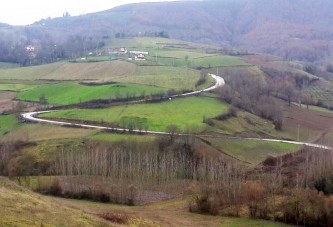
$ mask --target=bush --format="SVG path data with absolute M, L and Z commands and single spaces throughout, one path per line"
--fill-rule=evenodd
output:
M 333 175 L 329 177 L 324 178 L 326 177 L 320 179 L 315 182 L 314 186 L 317 190 L 322 192 L 327 195 L 329 194 L 333 194 Z
M 200 195 L 194 195 L 191 201 L 190 200 L 189 211 L 192 212 L 200 213 L 204 214 L 217 215 L 219 212 L 219 206 L 218 199 L 212 197 L 205 193 Z
M 213 119 L 204 117 L 203 119 L 203 123 L 204 123 L 212 127 L 215 125 Z
M 260 213 L 264 213 L 261 208 L 261 204 L 264 199 L 265 195 L 265 189 L 261 182 L 257 181 L 247 181 L 243 186 L 243 191 L 242 196 L 243 194 L 243 199 L 247 205 L 249 209 L 251 219 L 252 218 L 256 218 L 257 216 L 257 212 L 260 211 Z
M 225 113 L 221 114 L 216 117 L 216 120 L 222 120 L 220 121 L 226 120 L 232 117 L 236 117 L 237 115 L 237 108 L 232 105 L 227 109 L 229 110 Z
M 126 204 L 132 206 L 136 205 L 135 204 L 135 199 L 137 195 L 137 189 L 134 185 L 130 185 L 127 189 L 126 195 L 127 193 L 126 200 Z
M 53 195 L 54 196 L 58 196 L 62 195 L 62 189 L 60 185 L 60 179 L 57 177 L 53 179 L 52 184 L 49 190 L 49 194 Z

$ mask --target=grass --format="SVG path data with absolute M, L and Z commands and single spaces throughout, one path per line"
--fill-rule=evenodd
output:
M 151 142 L 155 140 L 156 138 L 155 136 L 149 135 L 136 135 L 120 134 L 104 133 L 100 132 L 102 133 L 97 133 L 94 135 L 87 137 L 93 140 L 106 141 L 110 142 L 127 141 L 147 142 Z
M 207 68 L 216 67 L 221 67 L 240 66 L 248 66 L 248 63 L 247 63 L 242 59 L 238 57 L 218 55 L 219 56 L 215 56 L 200 58 L 193 59 L 193 65 L 197 67 L 203 67 Z
M 141 85 L 133 84 L 115 84 L 92 86 L 87 86 L 72 82 L 63 82 L 65 83 L 50 84 L 46 84 L 37 86 L 32 89 L 20 92 L 17 97 L 19 100 L 39 101 L 40 96 L 44 94 L 49 103 L 54 104 L 71 104 L 83 102 L 96 99 L 110 99 L 132 97 L 137 97 L 143 94 L 149 95 L 167 91 L 167 89 L 150 86 Z
M 3 135 L 19 127 L 20 124 L 16 117 L 13 115 L 0 115 L 0 135 Z
M 218 138 L 220 139 L 208 139 L 209 142 L 214 146 L 232 156 L 242 161 L 248 162 L 254 164 L 258 164 L 263 161 L 269 156 L 274 156 L 274 157 L 289 153 L 298 151 L 300 148 L 300 146 L 291 144 L 276 142 L 259 141 L 251 140 L 242 140 L 242 141 L 235 139 L 224 139 Z
M 328 109 L 316 106 L 309 105 L 309 106 L 302 104 L 301 106 L 302 108 L 316 111 L 326 113 L 333 113 L 333 111 L 332 111 Z M 295 103 L 294 104 L 299 106 L 299 104 Z
M 34 85 L 20 84 L 12 83 L 14 84 L 0 84 L 0 91 L 16 91 L 14 92 L 22 91 L 30 89 L 33 89 Z
M 249 66 L 249 64 L 247 63 L 242 59 L 238 57 L 222 55 L 217 55 L 213 56 L 209 56 L 197 58 L 190 58 L 186 60 L 185 58 L 162 57 L 157 57 L 157 62 L 160 66 L 161 65 L 180 67 L 189 67 L 193 68 L 200 67 L 205 68 L 222 67 L 243 66 Z M 156 61 L 155 56 L 151 56 L 147 59 L 154 61 Z
M 180 68 L 164 66 L 139 66 L 133 76 L 117 78 L 114 81 L 125 82 L 143 84 L 154 86 L 163 87 L 170 89 L 182 90 L 183 89 L 191 90 L 195 89 L 195 83 L 199 80 L 200 76 L 200 72 L 196 70 L 193 70 L 185 68 Z
M 159 49 L 155 51 L 155 52 L 151 54 L 153 56 L 164 57 L 182 59 L 186 59 L 184 58 L 192 59 L 204 57 L 212 56 L 211 54 L 207 54 L 203 52 L 194 51 L 190 51 L 178 49 L 171 48 L 173 49 Z
M 82 211 L 61 205 L 46 197 L 31 192 L 18 186 L 5 178 L 1 177 L 0 180 L 0 207 L 2 208 L 0 211 L 0 225 L 3 226 L 106 226 L 106 223 L 102 224 L 101 220 L 86 214 Z
M 206 48 L 216 48 L 212 46 L 208 46 L 202 47 L 197 44 L 189 43 L 177 40 L 151 37 L 143 37 L 145 38 L 122 39 L 116 39 L 112 41 L 108 46 L 108 48 L 116 48 L 125 47 L 129 50 L 140 50 L 150 52 L 146 59 L 155 63 L 157 59 L 157 65 L 167 66 L 182 67 L 190 67 L 194 68 L 199 67 L 208 68 L 213 67 L 236 66 L 248 66 L 248 64 L 242 59 L 238 57 L 222 55 L 211 54 L 207 54 L 205 51 Z
M 84 138 L 89 137 L 97 133 L 99 130 L 90 130 L 75 128 L 64 127 L 47 124 L 24 124 L 18 128 L 14 128 L 11 132 L 3 136 L 0 141 L 6 141 L 11 140 L 14 138 L 18 140 L 39 141 L 44 141 L 60 139 L 67 139 Z
M 109 81 L 116 77 L 122 77 L 134 74 L 137 66 L 134 64 L 122 61 L 104 61 L 106 62 L 86 63 L 81 63 L 59 62 L 55 63 L 36 66 L 14 68 L 12 69 L 0 69 L 0 79 L 33 80 L 88 80 Z
M 229 227 L 242 227 L 246 226 L 253 227 L 279 227 L 290 226 L 285 224 L 269 221 L 245 218 L 233 218 L 217 216 L 202 215 L 188 212 L 186 199 L 178 199 L 165 201 L 151 204 L 151 205 L 135 207 L 131 207 L 119 205 L 107 204 L 103 204 L 86 201 L 81 201 L 70 199 L 59 199 L 55 199 L 61 204 L 79 209 L 88 210 L 94 213 L 105 213 L 118 214 L 129 217 L 131 219 L 135 218 L 150 223 L 156 223 L 152 226 L 167 226 L 171 227 L 186 226 L 197 226 L 208 227 L 212 226 Z M 149 225 L 140 225 L 143 226 L 151 226 Z
M 139 135 L 117 134 L 109 133 L 91 129 L 91 130 L 76 128 L 64 127 L 47 124 L 25 124 L 18 128 L 16 128 L 7 134 L 3 136 L 0 140 L 0 142 L 10 140 L 14 138 L 18 140 L 27 140 L 35 142 L 52 141 L 61 141 L 65 139 L 72 141 L 78 139 L 85 138 L 93 140 L 113 142 L 122 141 L 128 141 L 149 142 L 154 140 L 156 136 L 148 135 Z
M 106 109 L 77 109 L 54 112 L 41 115 L 41 116 L 51 118 L 58 118 L 71 119 L 84 120 L 112 122 L 118 122 L 122 127 L 126 126 L 128 122 L 132 121 L 136 122 L 140 122 L 148 126 L 148 130 L 159 131 L 166 131 L 167 127 L 172 124 L 176 125 L 183 130 L 189 128 L 193 129 L 191 131 L 199 132 L 204 130 L 206 126 L 203 122 L 203 117 L 213 117 L 226 111 L 228 106 L 217 99 L 205 97 L 189 97 L 187 98 L 181 98 L 166 102 L 147 104 L 138 104 L 126 106 L 119 106 Z
M 224 227 L 266 227 L 278 227 L 291 226 L 286 224 L 270 221 L 256 219 L 240 218 L 239 218 L 222 218 L 221 225 L 219 226 Z
M 239 227 L 243 226 L 262 227 L 289 226 L 282 223 L 262 220 L 252 220 L 244 217 L 240 218 L 233 218 L 217 216 L 200 215 L 188 212 L 186 199 L 182 199 L 170 200 L 149 205 L 135 207 L 92 202 L 88 201 L 50 197 L 39 195 L 29 191 L 4 178 L 0 178 L 0 207 L 3 208 L 0 212 L 1 217 L 0 222 L 0 226 L 108 226 L 114 223 L 108 224 L 93 216 L 99 214 L 113 214 L 117 216 L 127 217 L 129 226 L 168 226 L 172 227 L 181 226 L 204 226 Z M 45 183 L 43 178 L 42 183 Z
M 276 136 L 276 132 L 272 123 L 253 114 L 243 111 L 238 111 L 237 116 L 223 121 L 214 121 L 215 124 L 212 130 L 216 132 L 225 134 L 230 135 L 240 135 L 245 134 L 253 136 L 260 135 L 265 135 Z
M 307 90 L 308 94 L 309 92 L 314 98 L 319 100 L 325 103 L 333 104 L 333 84 L 331 83 L 324 86 L 316 87 L 312 87 Z
M 6 68 L 4 69 L 8 68 L 12 68 L 19 67 L 19 64 L 11 63 L 4 62 L 0 62 L 0 68 Z

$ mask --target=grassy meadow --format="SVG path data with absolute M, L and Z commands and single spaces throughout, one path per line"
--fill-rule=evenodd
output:
M 243 140 L 241 141 L 237 139 L 223 139 L 220 138 L 216 139 L 207 139 L 213 146 L 238 159 L 242 161 L 251 163 L 252 164 L 258 164 L 263 161 L 269 156 L 273 156 L 274 157 L 294 152 L 300 150 L 301 146 L 292 144 L 273 142 L 264 141 L 248 140 Z
M 16 84 L 16 83 L 9 84 L 5 83 L 0 83 L 0 91 L 12 91 L 16 92 L 23 91 L 31 89 L 35 88 L 34 87 L 34 85 L 30 85 L 21 83 Z
M 237 136 L 238 135 L 248 135 L 249 137 L 259 135 L 267 135 L 275 137 L 278 135 L 272 123 L 253 114 L 243 111 L 238 111 L 237 116 L 227 119 L 223 121 L 219 121 L 215 120 L 214 123 L 214 128 L 211 129 L 212 131 L 229 135 Z
M 33 80 L 88 80 L 109 81 L 116 77 L 122 77 L 129 76 L 134 74 L 137 66 L 134 64 L 123 61 L 103 61 L 105 62 L 82 63 L 60 62 L 49 64 L 9 69 L 0 69 L 0 79 Z
M 0 136 L 9 132 L 19 127 L 19 122 L 17 118 L 13 115 L 0 115 Z
M 194 90 L 196 82 L 200 79 L 200 71 L 185 68 L 181 68 L 165 66 L 141 66 L 137 68 L 137 69 L 134 75 L 126 77 L 121 77 L 113 79 L 118 82 L 122 82 L 142 84 L 153 86 L 163 87 L 165 88 L 179 90 L 185 89 L 186 90 Z
M 54 104 L 71 104 L 89 101 L 89 100 L 104 99 L 111 99 L 133 97 L 137 97 L 143 95 L 141 94 L 149 95 L 168 91 L 164 88 L 160 88 L 153 86 L 148 86 L 136 84 L 116 84 L 100 85 L 92 86 L 84 85 L 72 82 L 65 82 L 63 83 L 49 84 L 41 85 L 29 90 L 23 91 L 18 94 L 17 98 L 21 100 L 38 101 L 41 95 L 44 94 L 49 103 Z
M 120 106 L 104 109 L 78 109 L 58 111 L 41 115 L 42 117 L 49 118 L 59 118 L 73 120 L 85 120 L 101 122 L 102 121 L 111 123 L 115 122 L 119 123 L 121 127 L 126 127 L 130 121 L 142 123 L 140 124 L 148 125 L 148 130 L 157 131 L 166 131 L 167 127 L 172 124 L 177 125 L 180 129 L 184 130 L 189 127 L 194 129 L 191 131 L 199 132 L 204 130 L 206 126 L 203 122 L 203 117 L 213 117 L 227 111 L 227 105 L 221 102 L 217 99 L 206 97 L 189 97 L 187 98 L 181 98 L 166 102 L 146 104 L 139 104 L 124 106 Z

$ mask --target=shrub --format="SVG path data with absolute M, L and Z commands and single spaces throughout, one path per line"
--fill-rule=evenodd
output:
M 215 198 L 205 193 L 201 193 L 203 194 L 198 194 L 193 196 L 192 200 L 190 201 L 189 210 L 191 212 L 203 213 L 204 214 L 217 215 L 219 212 L 219 204 L 217 198 Z
M 333 175 L 329 177 L 324 177 L 320 179 L 315 182 L 314 186 L 317 190 L 322 192 L 326 194 L 333 194 Z
M 244 202 L 246 203 L 249 209 L 250 215 L 251 218 L 255 218 L 257 217 L 257 213 L 260 209 L 260 204 L 264 198 L 265 196 L 265 189 L 261 182 L 257 181 L 247 181 L 243 186 L 243 194 L 242 192 Z
M 57 177 L 53 179 L 52 184 L 49 190 L 49 194 L 56 196 L 58 196 L 62 195 L 62 189 L 60 185 L 60 179 Z
M 216 117 L 217 120 L 222 120 L 220 121 L 226 120 L 232 117 L 236 117 L 237 115 L 237 108 L 232 105 L 227 109 L 229 110 L 225 113 L 221 114 Z

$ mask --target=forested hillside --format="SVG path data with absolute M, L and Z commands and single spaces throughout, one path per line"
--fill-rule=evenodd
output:
M 146 3 L 125 5 L 101 12 L 73 17 L 68 15 L 61 18 L 40 20 L 32 25 L 23 27 L 12 27 L 5 24 L 0 24 L 0 49 L 2 54 L 0 61 L 9 61 L 24 64 L 49 62 L 59 58 L 70 57 L 73 53 L 78 54 L 103 46 L 106 39 L 133 36 L 160 36 L 205 43 L 211 43 L 228 46 L 245 50 L 277 54 L 288 59 L 293 59 L 310 61 L 327 60 L 332 54 L 332 44 L 333 30 L 331 26 L 333 22 L 333 2 L 329 0 L 297 0 L 293 1 L 285 0 L 240 0 L 234 1 L 226 0 L 220 1 L 209 0 L 205 1 L 188 1 L 156 3 Z M 38 47 L 41 53 L 37 56 L 39 60 L 35 62 L 30 62 L 24 59 L 24 51 L 26 46 L 31 44 Z

